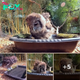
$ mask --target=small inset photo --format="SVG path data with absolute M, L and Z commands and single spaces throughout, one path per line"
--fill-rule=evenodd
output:
M 54 80 L 79 80 L 80 78 L 80 54 L 55 54 L 54 57 Z
M 0 80 L 26 80 L 26 58 L 25 55 L 27 54 L 0 54 Z
M 27 80 L 53 80 L 53 54 L 28 54 L 27 57 Z

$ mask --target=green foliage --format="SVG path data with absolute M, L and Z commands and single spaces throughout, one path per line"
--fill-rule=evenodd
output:
M 80 64 L 80 54 L 68 54 L 67 57 L 72 59 L 74 65 L 76 65 Z
M 67 20 L 64 26 L 62 27 L 62 29 L 60 30 L 61 32 L 69 32 L 70 29 L 72 26 L 75 26 L 75 25 L 73 25 L 74 22 L 72 23 L 72 19 L 71 18 L 76 16 L 79 16 L 79 11 L 74 11 L 74 10 L 76 10 L 80 8 L 80 1 L 79 0 L 66 0 L 64 1 L 64 0 L 49 0 L 48 3 L 46 5 L 45 11 L 49 12 L 51 14 L 51 19 L 56 26 L 60 26 L 65 20 L 67 18 Z M 64 7 L 61 7 L 61 4 L 64 2 L 65 2 L 65 6 Z M 70 15 L 69 11 L 73 11 Z M 75 23 L 75 24 L 77 24 Z M 68 18 L 67 17 L 68 17 Z
M 66 38 L 73 38 L 79 36 L 76 34 L 68 34 L 61 33 L 57 34 L 57 37 Z
M 21 38 L 26 38 L 31 39 L 31 35 L 29 34 L 17 34 L 19 35 L 14 35 L 14 37 Z
M 42 60 L 46 62 L 49 66 L 53 66 L 53 54 L 44 54 L 42 58 Z

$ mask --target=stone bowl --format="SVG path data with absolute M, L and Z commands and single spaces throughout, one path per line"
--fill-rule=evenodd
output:
M 27 80 L 53 80 L 53 74 L 52 74 L 48 71 L 47 70 L 46 74 L 38 73 L 33 73 L 27 72 Z
M 57 38 L 53 37 L 53 39 L 26 39 L 14 37 L 12 37 L 8 40 L 14 41 L 16 49 L 19 51 L 26 52 L 72 52 L 75 48 L 77 44 L 77 43 L 80 39 L 80 37 L 70 38 Z
M 26 75 L 25 77 L 26 73 L 26 66 L 22 66 L 18 65 L 18 66 L 13 69 L 12 69 L 9 71 L 5 71 L 5 73 L 4 74 L 17 80 L 26 80 Z

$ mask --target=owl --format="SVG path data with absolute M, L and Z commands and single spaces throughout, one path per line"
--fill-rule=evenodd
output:
M 9 57 L 4 57 L 2 63 L 2 67 L 10 68 L 13 64 L 17 62 L 17 60 L 18 60 L 16 56 L 7 56 Z
M 64 73 L 73 73 L 73 70 L 72 59 L 66 58 L 62 58 L 60 61 L 60 71 Z
M 31 35 L 36 39 L 51 39 L 53 34 L 55 33 L 55 29 L 53 28 L 51 23 L 49 19 L 50 16 L 49 13 L 41 13 L 43 14 L 37 13 L 32 13 L 28 15 L 26 19 L 27 25 L 29 26 Z
M 38 61 L 35 61 L 33 69 L 33 72 L 40 73 L 44 73 L 45 74 L 46 73 L 47 65 L 45 62 L 37 60 Z

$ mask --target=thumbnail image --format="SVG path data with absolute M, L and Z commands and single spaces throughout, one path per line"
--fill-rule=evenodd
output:
M 0 52 L 6 52 L 4 53 L 13 52 L 67 52 L 76 53 L 80 53 L 80 17 L 80 1 L 78 0 L 42 0 L 1 0 L 0 3 Z
M 27 57 L 27 80 L 53 80 L 53 54 L 28 54 Z
M 26 56 L 25 58 L 26 54 L 0 54 L 0 80 L 27 80 L 26 77 Z
M 54 54 L 54 80 L 79 80 L 80 78 L 80 54 Z

